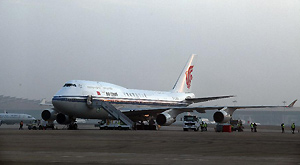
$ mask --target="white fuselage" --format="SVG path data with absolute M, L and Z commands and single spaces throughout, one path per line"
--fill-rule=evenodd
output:
M 186 93 L 155 91 L 133 89 L 129 89 L 109 83 L 92 81 L 78 80 L 73 80 L 68 82 L 53 96 L 52 102 L 54 106 L 57 111 L 70 116 L 74 117 L 92 119 L 104 119 L 108 118 L 108 113 L 105 111 L 90 107 L 87 104 L 87 99 L 90 95 L 94 99 L 106 101 L 112 104 L 118 109 L 122 111 L 127 110 L 139 108 L 160 107 L 171 107 L 186 106 L 190 105 L 183 101 L 187 98 L 193 98 L 195 97 L 193 93 Z
M 21 122 L 22 120 L 24 124 L 27 124 L 34 120 L 36 120 L 35 118 L 30 115 L 26 114 L 9 113 L 0 113 L 0 125 L 3 124 L 17 124 Z

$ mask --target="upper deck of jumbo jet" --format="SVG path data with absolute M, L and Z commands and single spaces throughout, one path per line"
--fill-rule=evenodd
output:
M 79 80 L 71 80 L 67 82 L 63 85 L 63 87 L 54 95 L 57 96 L 77 96 L 88 95 L 92 95 L 92 93 L 90 92 L 94 92 L 97 90 L 122 90 L 126 89 L 126 88 L 116 85 L 108 83 L 102 82 L 93 81 Z
M 171 100 L 176 101 L 183 100 L 187 97 L 191 97 L 191 98 L 195 97 L 193 93 L 174 93 L 170 91 L 152 91 L 148 90 L 130 89 L 124 87 L 109 83 L 105 82 L 92 81 L 80 80 L 71 80 L 67 82 L 66 82 L 62 88 L 56 93 L 54 97 L 59 96 L 84 96 L 91 95 L 101 97 L 107 97 L 130 98 L 150 99 L 167 100 Z

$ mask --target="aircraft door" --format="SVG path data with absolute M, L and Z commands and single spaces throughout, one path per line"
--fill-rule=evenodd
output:
M 86 103 L 89 108 L 92 108 L 92 98 L 93 100 L 92 95 L 88 95 L 87 98 L 87 99 Z

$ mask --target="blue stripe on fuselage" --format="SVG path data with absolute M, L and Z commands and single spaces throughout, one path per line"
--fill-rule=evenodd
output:
M 146 105 L 165 106 L 187 106 L 188 104 L 177 101 L 167 101 L 159 100 L 141 99 L 137 99 L 119 98 L 115 98 L 97 97 L 93 96 L 93 99 L 102 100 L 110 103 L 117 104 L 131 104 L 142 105 Z M 55 101 L 59 101 L 76 102 L 86 102 L 87 100 L 87 96 L 54 96 L 52 100 Z

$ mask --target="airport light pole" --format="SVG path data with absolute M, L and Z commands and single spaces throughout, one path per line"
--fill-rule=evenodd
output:
M 286 101 L 283 101 L 284 106 L 286 105 Z M 284 107 L 284 111 L 285 109 L 286 111 L 286 107 Z

